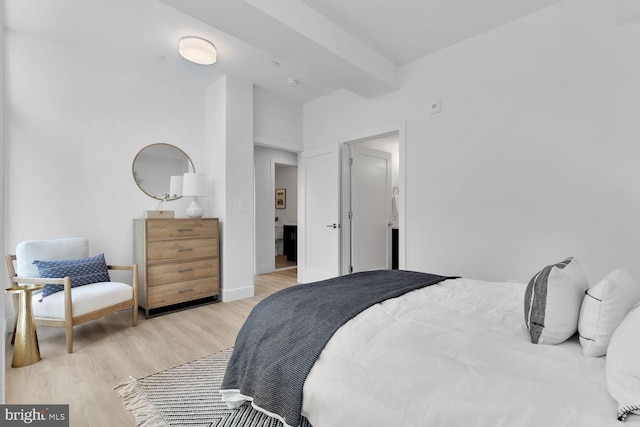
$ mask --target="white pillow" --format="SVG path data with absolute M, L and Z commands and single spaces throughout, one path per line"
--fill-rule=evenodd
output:
M 598 357 L 606 354 L 612 334 L 632 308 L 640 301 L 640 288 L 629 275 L 625 269 L 620 269 L 610 273 L 594 286 L 589 289 L 584 297 L 580 313 L 578 328 L 582 349 L 582 353 L 586 356 Z
M 608 389 L 611 395 L 618 403 L 618 420 L 624 421 L 629 413 L 640 414 L 640 332 L 640 306 L 636 306 L 625 318 L 613 334 L 608 348 L 606 360 L 606 377 Z
M 570 338 L 577 330 L 581 304 L 584 294 L 588 287 L 587 279 L 577 260 L 571 257 L 559 263 L 547 266 L 531 278 L 526 290 L 524 305 L 525 322 L 530 333 L 532 344 L 558 344 Z
M 34 278 L 40 277 L 37 266 L 32 262 L 35 260 L 42 260 L 51 261 L 82 258 L 89 257 L 89 243 L 87 239 L 83 237 L 66 238 L 45 240 L 32 240 L 20 242 L 16 248 L 16 272 L 19 277 Z

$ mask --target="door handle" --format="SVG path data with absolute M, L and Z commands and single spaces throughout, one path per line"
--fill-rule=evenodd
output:
M 335 229 L 339 227 L 339 225 L 335 223 L 331 224 L 325 226 L 328 228 L 332 228 Z

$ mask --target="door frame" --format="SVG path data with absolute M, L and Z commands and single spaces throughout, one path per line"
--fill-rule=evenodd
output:
M 259 143 L 254 143 L 254 248 L 254 264 L 253 262 L 254 275 L 275 272 L 275 223 L 269 222 L 274 226 L 270 226 L 265 229 L 266 234 L 260 234 L 263 227 L 259 222 L 261 214 L 259 211 L 261 207 L 260 200 L 256 187 L 256 157 L 267 158 L 263 155 L 255 155 L 255 146 L 268 150 L 273 150 L 269 154 L 269 190 L 265 196 L 264 207 L 268 212 L 265 214 L 270 218 L 275 218 L 276 214 L 276 210 L 273 202 L 273 198 L 275 193 L 275 165 L 278 164 L 298 167 L 300 150 L 293 150 L 276 146 Z M 268 254 L 264 257 L 269 259 L 269 269 L 262 269 L 264 266 L 259 266 L 259 257 L 256 252 L 265 248 Z M 275 154 L 279 152 L 287 153 L 295 157 L 296 161 L 287 159 L 285 154 L 279 157 Z M 299 182 L 298 183 L 298 195 L 300 191 Z
M 351 232 L 349 228 L 348 208 L 351 192 L 349 177 L 350 168 L 349 163 L 350 145 L 393 134 L 398 134 L 399 148 L 399 162 L 398 181 L 401 193 L 399 200 L 399 226 L 398 235 L 399 239 L 398 252 L 398 269 L 406 269 L 406 238 L 407 234 L 406 205 L 407 183 L 406 178 L 406 120 L 398 124 L 361 131 L 350 137 L 342 139 L 340 144 L 342 153 L 341 170 L 341 206 L 346 207 L 341 210 L 341 222 L 343 226 L 341 237 L 341 251 L 342 255 L 341 266 L 341 275 L 349 274 L 350 256 L 350 241 L 346 238 Z

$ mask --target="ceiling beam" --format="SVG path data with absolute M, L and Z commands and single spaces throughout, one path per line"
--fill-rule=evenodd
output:
M 166 4 L 203 22 L 257 47 L 273 55 L 279 62 L 288 62 L 295 66 L 304 68 L 305 72 L 326 79 L 359 95 L 369 98 L 379 96 L 397 89 L 398 70 L 395 64 L 310 7 L 300 0 L 206 0 L 159 0 Z

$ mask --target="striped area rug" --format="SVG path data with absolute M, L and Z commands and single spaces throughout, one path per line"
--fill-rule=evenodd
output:
M 200 427 L 282 427 L 282 423 L 254 409 L 246 404 L 236 410 L 229 410 L 218 392 L 222 382 L 228 361 L 233 349 L 228 349 L 140 379 L 135 379 L 119 385 L 114 388 L 122 399 L 125 406 L 135 417 L 137 425 L 141 427 L 175 427 L 179 426 Z M 301 427 L 312 427 L 304 418 Z

